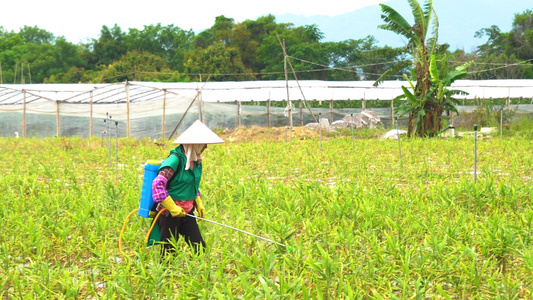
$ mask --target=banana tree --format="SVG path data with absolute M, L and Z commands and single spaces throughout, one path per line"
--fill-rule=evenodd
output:
M 466 75 L 462 75 L 460 69 L 447 73 L 447 62 L 437 42 L 438 36 L 438 19 L 433 7 L 433 0 L 426 0 L 423 7 L 415 0 L 408 0 L 411 7 L 415 23 L 412 25 L 394 9 L 384 4 L 380 4 L 382 12 L 381 18 L 386 23 L 379 26 L 380 28 L 394 32 L 405 37 L 408 42 L 406 48 L 413 57 L 413 66 L 410 73 L 410 77 L 403 75 L 410 85 L 410 89 L 402 87 L 404 94 L 397 99 L 406 98 L 408 101 L 396 110 L 402 115 L 409 113 L 408 135 L 434 136 L 442 130 L 442 113 L 446 110 L 456 111 L 452 95 L 459 93 L 446 89 L 455 80 Z M 378 85 L 387 78 L 399 70 L 392 68 L 379 77 L 373 85 Z M 437 66 L 437 57 L 441 57 L 442 69 Z M 431 35 L 428 39 L 429 27 L 432 27 Z
M 467 76 L 466 68 L 472 63 L 470 62 L 457 67 L 453 71 L 448 71 L 447 55 L 443 55 L 439 60 L 435 54 L 430 57 L 429 74 L 429 80 L 430 84 L 426 92 L 423 94 L 416 95 L 416 87 L 413 81 L 416 80 L 416 73 L 412 68 L 411 73 L 411 77 L 404 75 L 404 77 L 409 84 L 410 88 L 402 86 L 404 94 L 397 97 L 395 100 L 408 99 L 396 109 L 396 113 L 401 116 L 409 113 L 409 124 L 410 134 L 414 135 L 431 137 L 439 134 L 442 129 L 442 120 L 450 117 L 442 115 L 446 111 L 458 113 L 455 106 L 459 101 L 453 96 L 458 95 L 467 95 L 465 91 L 449 89 L 453 82 Z

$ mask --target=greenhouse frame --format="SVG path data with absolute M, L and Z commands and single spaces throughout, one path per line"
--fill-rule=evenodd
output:
M 70 136 L 91 137 L 114 132 L 117 136 L 143 138 L 172 138 L 198 118 L 211 128 L 234 128 L 240 126 L 297 126 L 316 121 L 319 113 L 332 122 L 350 114 L 364 110 L 366 101 L 375 100 L 390 101 L 390 107 L 374 110 L 384 119 L 393 120 L 393 99 L 403 93 L 401 87 L 410 85 L 404 81 L 386 81 L 377 87 L 373 86 L 374 81 L 291 81 L 200 82 L 180 82 L 172 83 L 150 82 L 126 82 L 107 84 L 0 84 L 0 136 L 42 137 L 51 136 Z M 529 99 L 530 104 L 520 105 L 520 113 L 533 114 L 533 80 L 485 80 L 479 81 L 461 80 L 455 82 L 451 88 L 464 91 L 469 94 L 455 97 L 459 99 L 506 99 L 510 110 L 511 99 Z M 362 100 L 362 109 L 333 109 L 333 101 Z M 305 104 L 309 101 L 330 101 L 329 109 L 312 109 Z M 273 107 L 270 102 L 287 101 L 286 107 Z M 461 110 L 472 109 L 467 107 L 457 107 Z

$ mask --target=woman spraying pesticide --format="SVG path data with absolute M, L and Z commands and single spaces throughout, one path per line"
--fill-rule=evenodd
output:
M 157 212 L 166 209 L 160 216 L 157 221 L 160 229 L 162 245 L 162 256 L 175 251 L 174 246 L 170 242 L 172 238 L 177 240 L 181 237 L 185 238 L 186 243 L 192 246 L 195 252 L 206 246 L 199 229 L 196 218 L 193 218 L 195 210 L 200 218 L 205 218 L 205 210 L 200 195 L 199 189 L 202 173 L 202 159 L 201 155 L 206 148 L 208 144 L 224 143 L 225 142 L 198 119 L 172 143 L 179 146 L 171 150 L 168 157 L 158 169 L 158 174 L 152 183 L 152 194 L 154 202 L 157 203 Z
M 179 145 L 170 151 L 168 158 L 163 162 L 150 160 L 146 163 L 139 209 L 132 211 L 126 219 L 122 228 L 119 240 L 119 248 L 124 257 L 132 257 L 134 253 L 128 255 L 122 249 L 122 238 L 128 218 L 137 211 L 139 216 L 147 218 L 155 217 L 145 240 L 146 245 L 162 244 L 161 255 L 163 256 L 176 250 L 173 245 L 172 238 L 176 240 L 183 236 L 187 244 L 191 245 L 195 252 L 206 246 L 201 234 L 196 220 L 198 219 L 234 230 L 286 248 L 290 253 L 292 247 L 268 239 L 242 230 L 210 220 L 205 219 L 205 211 L 200 195 L 199 188 L 202 172 L 202 154 L 209 144 L 224 143 L 224 141 L 198 120 L 172 143 Z M 154 210 L 158 211 L 157 215 Z M 195 210 L 198 215 L 194 214 Z

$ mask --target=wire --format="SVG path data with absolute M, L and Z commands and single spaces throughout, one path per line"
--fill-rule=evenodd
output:
M 506 64 L 502 66 L 494 68 L 487 69 L 468 72 L 470 74 L 474 74 L 479 73 L 492 71 L 501 69 L 514 66 L 526 64 L 527 63 L 533 61 L 533 58 L 521 62 L 510 64 Z

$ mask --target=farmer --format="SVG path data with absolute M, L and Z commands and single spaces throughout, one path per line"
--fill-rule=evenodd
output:
M 157 212 L 166 207 L 167 211 L 163 212 L 158 219 L 158 224 L 161 232 L 162 250 L 162 256 L 175 251 L 174 246 L 170 243 L 174 237 L 176 243 L 180 236 L 184 237 L 186 243 L 192 246 L 195 252 L 206 246 L 199 229 L 196 219 L 186 214 L 194 215 L 195 210 L 200 218 L 205 218 L 205 211 L 200 196 L 199 188 L 202 172 L 202 153 L 208 145 L 225 142 L 199 120 L 197 120 L 172 143 L 180 145 L 171 150 L 169 155 L 158 170 L 158 175 L 152 183 L 152 193 L 154 201 L 157 205 Z

